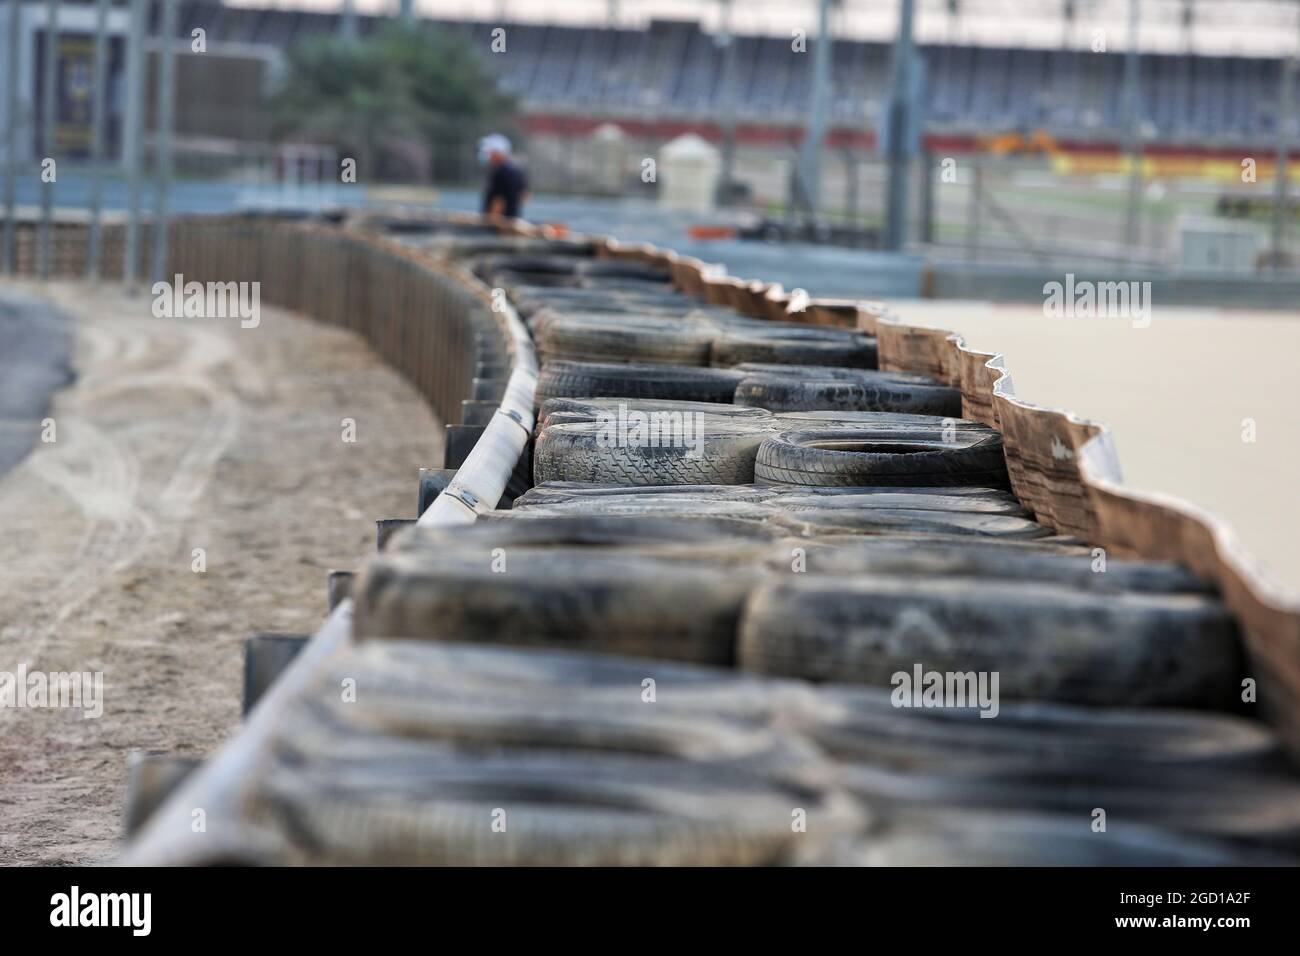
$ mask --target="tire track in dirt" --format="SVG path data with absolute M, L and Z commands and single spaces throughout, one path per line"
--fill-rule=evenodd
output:
M 146 299 L 130 299 L 114 288 L 57 283 L 47 290 L 52 301 L 81 318 L 76 328 L 77 383 L 54 398 L 57 442 L 39 446 L 0 483 L 0 670 L 103 671 L 104 717 L 92 721 L 70 710 L 0 709 L 0 863 L 96 862 L 111 859 L 120 841 L 127 750 L 138 748 L 204 755 L 238 724 L 243 638 L 253 630 L 310 631 L 323 619 L 325 570 L 353 566 L 373 546 L 374 518 L 412 515 L 418 467 L 440 462 L 439 427 L 417 394 L 351 334 L 301 321 L 268 307 L 257 330 L 213 320 L 154 319 Z M 359 421 L 357 444 L 341 442 L 340 418 Z M 195 546 L 206 549 L 206 572 L 190 569 Z

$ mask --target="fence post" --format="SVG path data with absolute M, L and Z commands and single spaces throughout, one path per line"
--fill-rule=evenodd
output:
M 16 223 L 17 132 L 19 127 L 18 110 L 19 106 L 17 86 L 19 81 L 18 61 L 20 49 L 19 40 L 22 0 L 10 0 L 7 41 L 6 86 L 6 104 L 4 208 L 3 247 L 0 257 L 3 261 L 3 270 L 6 275 L 14 275 L 17 269 L 16 254 Z
M 39 236 L 39 274 L 41 279 L 48 279 L 50 275 L 54 180 L 45 178 L 44 159 L 54 160 L 57 92 L 57 49 L 59 0 L 47 0 L 44 45 L 44 55 L 42 89 L 42 142 L 44 155 L 41 159 L 41 214 Z M 52 175 L 57 176 L 57 166 Z
M 160 29 L 160 60 L 158 94 L 158 118 L 156 126 L 156 157 L 152 263 L 151 275 L 153 283 L 163 280 L 167 265 L 168 202 L 172 167 L 172 138 L 174 115 L 175 36 L 178 0 L 162 0 L 162 17 Z
M 129 33 L 126 48 L 126 106 L 123 135 L 123 158 L 127 180 L 127 221 L 123 261 L 123 280 L 128 292 L 134 293 L 139 269 L 140 241 L 141 145 L 144 120 L 143 96 L 145 56 L 143 39 L 146 29 L 146 0 L 130 0 L 129 15 Z
M 96 0 L 96 33 L 94 51 L 94 73 L 91 114 L 92 133 L 91 160 L 93 165 L 89 204 L 89 224 L 88 228 L 86 274 L 93 281 L 99 277 L 100 265 L 102 187 L 104 159 L 104 134 L 103 127 L 105 118 L 108 45 L 107 28 L 108 0 Z

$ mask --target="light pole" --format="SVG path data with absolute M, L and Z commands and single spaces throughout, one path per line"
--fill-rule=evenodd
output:
M 155 184 L 151 282 L 161 281 L 166 270 L 169 216 L 169 194 L 172 172 L 172 144 L 175 98 L 175 42 L 178 0 L 162 0 L 162 16 L 160 30 L 160 62 L 157 101 L 159 105 L 156 131 Z
M 887 184 L 887 214 L 883 248 L 899 252 L 905 244 L 910 145 L 907 141 L 914 121 L 912 89 L 915 77 L 913 28 L 914 24 L 914 0 L 900 0 L 898 34 L 894 49 L 891 91 L 886 118 L 888 179 Z
M 19 105 L 17 88 L 19 77 L 18 65 L 21 0 L 10 0 L 7 37 L 5 163 L 4 200 L 5 215 L 2 253 L 4 274 L 11 275 L 16 269 L 16 231 L 15 218 L 17 163 L 17 132 L 19 125 L 18 109 Z
M 1125 226 L 1125 242 L 1129 250 L 1135 250 L 1139 240 L 1141 195 L 1142 191 L 1142 151 L 1141 110 L 1139 84 L 1140 79 L 1139 32 L 1140 11 L 1139 0 L 1129 0 L 1128 11 L 1128 47 L 1125 58 L 1124 94 L 1127 134 L 1126 152 L 1130 166 L 1130 173 Z
M 45 160 L 54 160 L 58 70 L 57 58 L 59 0 L 47 0 L 44 45 L 42 119 L 42 142 L 43 148 L 41 184 L 41 213 L 39 243 L 39 274 L 42 279 L 49 279 L 50 270 L 54 180 L 57 175 L 57 166 L 51 168 L 48 178 L 44 166 Z
M 88 279 L 95 280 L 99 275 L 100 238 L 104 153 L 104 120 L 105 122 L 108 48 L 107 19 L 109 0 L 97 0 L 96 13 L 96 34 L 94 50 L 94 83 L 92 93 L 91 123 L 92 127 L 91 159 L 92 165 L 89 204 L 89 222 L 86 271 Z
M 144 36 L 146 28 L 146 0 L 130 0 L 128 31 L 126 50 L 126 88 L 122 154 L 127 186 L 127 223 L 123 267 L 123 280 L 128 292 L 134 292 L 139 269 L 141 184 L 144 66 Z
M 819 0 L 818 34 L 813 53 L 813 68 L 808 121 L 801 150 L 798 176 L 801 194 L 812 220 L 817 221 L 820 205 L 820 186 L 822 149 L 826 131 L 827 102 L 829 97 L 832 39 L 829 23 L 829 10 L 832 0 Z

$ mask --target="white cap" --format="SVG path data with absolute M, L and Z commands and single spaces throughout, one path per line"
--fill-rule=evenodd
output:
M 490 134 L 480 139 L 478 146 L 478 157 L 480 162 L 486 162 L 491 153 L 495 152 L 507 155 L 511 154 L 511 144 L 508 138 L 500 134 Z

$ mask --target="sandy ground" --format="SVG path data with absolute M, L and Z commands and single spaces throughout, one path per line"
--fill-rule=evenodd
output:
M 326 569 L 355 567 L 374 542 L 374 518 L 414 516 L 419 466 L 441 464 L 440 429 L 418 394 L 351 335 L 263 307 L 260 327 L 242 330 L 235 319 L 154 319 L 147 296 L 129 300 L 118 289 L 59 284 L 48 289 L 53 301 L 78 317 L 73 363 L 80 378 L 53 401 L 56 436 L 0 480 L 0 671 L 103 671 L 104 714 L 89 720 L 76 710 L 0 708 L 0 863 L 86 863 L 111 860 L 121 843 L 126 753 L 135 748 L 205 756 L 230 735 L 240 721 L 243 639 L 253 631 L 311 633 L 326 614 Z M 344 417 L 356 420 L 356 443 L 342 441 Z M 205 549 L 206 571 L 193 570 L 195 548 Z
M 1223 517 L 1270 576 L 1300 593 L 1300 413 L 1297 384 L 1300 373 L 1300 313 L 1155 307 L 1147 329 L 1121 319 L 1045 318 L 1041 306 L 916 300 L 890 303 L 899 316 L 909 322 L 961 331 L 972 347 L 1005 354 L 1018 398 L 1071 411 L 1112 426 L 1124 480 L 1135 488 L 1172 493 Z

